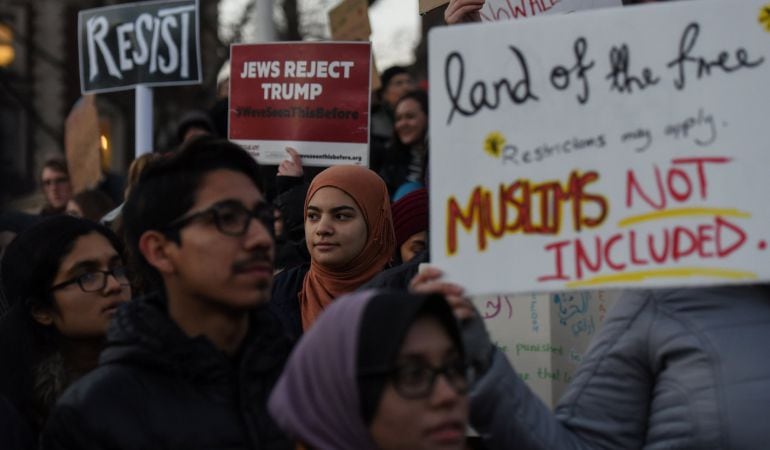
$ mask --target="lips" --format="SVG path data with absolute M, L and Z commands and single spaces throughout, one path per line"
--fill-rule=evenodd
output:
M 397 131 L 400 139 L 404 141 L 411 137 L 415 134 L 414 130 L 410 129 L 402 129 Z
M 109 314 L 111 315 L 115 313 L 120 305 L 121 305 L 126 302 L 123 300 L 116 300 L 110 302 L 106 305 L 103 307 L 101 312 L 104 314 Z
M 399 134 L 399 138 L 404 145 L 413 145 L 419 141 L 420 133 L 416 132 L 409 131 L 405 131 Z
M 466 431 L 464 423 L 459 420 L 448 420 L 428 429 L 427 433 L 429 438 L 433 441 L 442 445 L 450 445 L 464 442 Z
M 316 248 L 320 250 L 329 250 L 334 248 L 338 246 L 338 244 L 327 242 L 318 242 L 313 244 L 314 248 Z

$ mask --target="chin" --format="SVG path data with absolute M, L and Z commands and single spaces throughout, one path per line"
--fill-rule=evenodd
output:
M 271 290 L 269 287 L 266 289 L 261 289 L 253 293 L 246 298 L 243 304 L 248 307 L 256 307 L 262 305 L 266 303 L 270 300 L 271 294 Z
M 221 297 L 217 300 L 214 300 L 225 308 L 234 311 L 249 311 L 267 303 L 270 298 L 271 290 L 269 289 L 250 290 L 249 292 L 243 292 L 225 297 Z
M 315 262 L 319 265 L 328 270 L 336 270 L 344 266 L 344 263 L 339 263 L 338 261 L 334 260 L 330 260 L 316 259 Z
M 254 302 L 254 306 L 259 306 L 268 303 L 271 297 L 271 291 L 269 288 L 267 291 L 261 292 L 256 295 L 256 301 Z
M 312 259 L 315 263 L 320 265 L 324 267 L 333 268 L 336 264 L 336 258 L 330 258 L 329 255 L 323 254 L 313 255 Z

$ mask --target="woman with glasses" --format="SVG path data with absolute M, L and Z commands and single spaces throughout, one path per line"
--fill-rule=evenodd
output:
M 314 178 L 305 197 L 304 210 L 304 223 L 305 239 L 311 262 L 279 273 L 274 280 L 271 303 L 281 317 L 290 333 L 297 338 L 310 327 L 321 313 L 335 298 L 356 290 L 388 266 L 395 252 L 395 237 L 387 189 L 382 179 L 374 172 L 366 168 L 357 166 L 334 166 L 323 171 Z
M 122 247 L 117 237 L 107 228 L 86 220 L 68 216 L 55 216 L 24 231 L 8 246 L 0 265 L 0 280 L 5 298 L 11 306 L 0 322 L 0 391 L 26 420 L 34 436 L 39 433 L 51 408 L 67 386 L 96 366 L 108 325 L 118 306 L 130 299 L 131 293 L 122 256 Z
M 309 332 L 304 335 L 294 350 L 269 402 L 270 412 L 278 424 L 304 447 L 312 449 L 464 449 L 468 407 L 467 389 L 469 385 L 459 329 L 449 305 L 441 295 L 418 295 L 390 292 L 365 291 L 341 298 L 328 308 Z

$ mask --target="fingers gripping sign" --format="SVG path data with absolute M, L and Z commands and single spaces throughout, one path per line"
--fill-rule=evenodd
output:
M 410 282 L 410 291 L 414 293 L 429 294 L 436 293 L 441 294 L 446 298 L 459 321 L 471 318 L 475 313 L 473 306 L 469 299 L 464 297 L 464 289 L 461 285 L 441 280 L 443 272 L 438 268 L 425 264 L 421 264 L 419 272 Z
M 481 21 L 480 11 L 485 4 L 485 0 L 450 0 L 450 1 L 444 14 L 445 22 L 450 25 L 460 23 L 477 22 Z
M 302 159 L 300 155 L 294 148 L 286 147 L 288 157 L 281 162 L 278 168 L 277 176 L 282 176 L 301 177 L 303 173 Z

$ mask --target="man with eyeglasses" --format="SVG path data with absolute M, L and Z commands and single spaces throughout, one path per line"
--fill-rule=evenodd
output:
M 59 159 L 52 159 L 45 162 L 41 171 L 40 180 L 42 189 L 46 200 L 46 204 L 41 211 L 41 215 L 46 216 L 63 213 L 65 211 L 67 204 L 73 195 L 71 182 L 66 162 Z
M 191 142 L 176 155 L 144 173 L 122 209 L 128 247 L 136 262 L 137 286 L 144 295 L 117 311 L 98 368 L 73 386 L 59 402 L 48 423 L 43 440 L 43 448 L 100 448 L 123 449 L 175 448 L 236 448 L 287 449 L 293 447 L 269 416 L 265 403 L 292 347 L 277 319 L 267 307 L 272 283 L 274 243 L 272 233 L 273 210 L 263 197 L 258 165 L 244 150 L 228 141 L 204 137 Z

